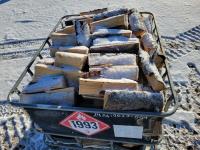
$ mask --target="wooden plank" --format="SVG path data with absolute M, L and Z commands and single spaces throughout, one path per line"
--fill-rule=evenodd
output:
M 71 34 L 75 33 L 75 29 L 74 25 L 70 25 L 72 26 L 67 26 L 63 29 L 61 29 L 55 32 L 59 33 L 70 34 Z
M 52 41 L 52 45 L 55 46 L 73 46 L 77 45 L 75 32 L 74 34 L 69 34 L 61 33 L 53 32 L 50 37 L 51 37 Z
M 53 58 L 45 58 L 38 60 L 38 62 L 36 63 L 41 64 L 50 65 L 54 65 L 55 61 L 55 59 Z
M 62 46 L 58 47 L 52 46 L 50 48 L 50 55 L 53 57 L 55 57 L 55 53 L 60 51 L 61 52 L 66 52 L 75 53 L 84 54 L 88 54 L 89 50 L 89 48 L 85 46 Z
M 90 47 L 90 52 L 93 53 L 133 53 L 137 54 L 139 49 L 139 40 L 136 38 L 129 38 L 121 36 L 110 36 L 106 38 L 97 38 L 94 40 L 93 41 L 93 46 Z
M 113 65 L 111 66 L 118 65 L 137 65 L 136 62 L 136 55 L 134 54 L 122 54 L 118 53 L 120 54 L 113 53 L 105 54 L 96 53 L 92 53 L 88 55 L 88 62 L 90 67 L 94 66 L 109 65 Z
M 51 105 L 68 106 L 73 106 L 75 103 L 75 95 L 74 88 L 71 87 L 69 88 L 60 89 L 56 90 L 52 90 L 47 92 L 31 94 L 20 94 L 20 98 L 22 103 L 29 104 L 44 104 Z
M 47 76 L 43 76 L 37 80 L 33 82 L 31 82 L 23 89 L 22 93 L 30 93 L 28 94 L 32 93 L 43 92 L 57 89 L 66 88 L 66 82 L 64 78 L 64 76 L 60 75 L 45 75 Z
M 87 55 L 83 54 L 74 53 L 64 52 L 56 52 L 55 59 L 55 65 L 57 66 L 68 65 L 76 67 L 80 69 L 84 68 L 83 67 L 86 63 L 87 59 Z
M 164 101 L 163 95 L 160 93 L 156 93 L 144 91 L 137 91 L 119 90 L 110 90 L 105 92 L 104 101 L 104 109 L 107 110 L 137 110 L 154 111 L 159 112 L 162 110 Z
M 100 26 L 101 27 L 112 28 L 116 27 L 115 28 L 119 27 L 124 29 L 128 29 L 128 16 L 126 14 L 122 14 L 122 15 L 115 16 L 104 19 L 97 21 L 93 22 L 90 24 L 91 28 L 92 33 L 93 32 Z
M 101 96 L 104 91 L 110 89 L 125 89 L 136 90 L 138 85 L 139 84 L 135 81 L 127 79 L 107 79 L 103 78 L 91 79 L 86 79 L 80 78 L 79 81 L 79 94 L 85 95 L 100 96 Z

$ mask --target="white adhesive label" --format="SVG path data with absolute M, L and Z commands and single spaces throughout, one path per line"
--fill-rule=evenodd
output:
M 115 137 L 119 137 L 130 138 L 142 139 L 143 131 L 143 127 L 141 126 L 134 126 L 118 125 L 113 125 L 114 133 Z

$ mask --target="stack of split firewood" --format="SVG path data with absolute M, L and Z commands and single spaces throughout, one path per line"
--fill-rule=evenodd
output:
M 60 30 L 56 31 L 51 34 L 52 45 L 50 51 L 51 58 L 45 58 L 37 62 L 35 66 L 35 74 L 32 82 L 25 87 L 21 95 L 22 101 L 27 103 L 48 104 L 74 106 L 78 105 L 81 106 L 81 100 L 85 103 L 89 103 L 91 98 L 95 101 L 102 101 L 102 108 L 106 110 L 134 110 L 157 111 L 161 111 L 164 103 L 162 92 L 166 88 L 159 71 L 163 65 L 164 58 L 161 54 L 160 50 L 152 34 L 150 16 L 144 17 L 135 9 L 128 10 L 123 8 L 109 11 L 93 15 L 79 17 L 72 20 L 71 24 Z

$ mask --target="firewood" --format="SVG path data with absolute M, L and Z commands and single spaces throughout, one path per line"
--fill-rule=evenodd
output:
M 55 47 L 51 46 L 50 49 L 50 55 L 53 57 L 55 57 L 55 53 L 59 51 L 64 52 L 77 53 L 84 54 L 88 54 L 89 50 L 89 48 L 85 46 L 65 46 Z
M 74 25 L 70 25 L 72 26 L 67 26 L 64 28 L 57 31 L 55 32 L 59 33 L 70 34 L 75 33 L 75 29 Z
M 70 88 L 59 89 L 57 90 L 53 90 L 46 92 L 31 94 L 23 94 L 25 93 L 20 94 L 20 98 L 22 103 L 29 104 L 44 104 L 51 105 L 68 106 L 74 106 L 75 102 L 75 95 L 74 88 L 70 87 Z
M 129 21 L 131 29 L 136 36 L 142 36 L 146 30 L 146 29 L 143 18 L 139 13 L 140 12 L 134 11 L 136 12 L 131 12 L 133 13 L 129 15 Z
M 159 112 L 162 110 L 163 106 L 163 101 L 164 99 L 162 94 L 160 93 L 155 93 L 144 91 L 138 91 L 120 90 L 109 90 L 105 92 L 104 99 L 104 109 L 107 110 L 137 110 L 154 111 Z
M 58 89 L 62 88 L 66 88 L 66 82 L 64 78 L 64 76 L 60 75 L 45 75 L 47 76 L 43 76 L 34 82 L 30 82 L 23 90 L 22 93 L 30 93 L 28 94 L 33 93 L 42 92 Z
M 132 34 L 132 31 L 131 30 L 117 29 L 109 29 L 104 28 L 96 30 L 95 30 L 92 35 L 93 40 L 94 39 L 99 37 L 114 36 L 112 35 L 124 36 L 130 38 L 131 38 Z
M 93 32 L 99 27 L 113 28 L 117 28 L 118 27 L 124 29 L 128 29 L 128 16 L 124 14 L 120 15 L 111 17 L 101 20 L 93 22 L 90 24 L 91 28 L 92 33 Z
M 95 66 L 110 65 L 108 64 L 113 65 L 137 65 L 136 62 L 136 55 L 134 54 L 124 54 L 120 53 L 116 54 L 114 53 L 104 54 L 96 53 L 92 53 L 88 55 L 88 60 L 90 68 L 91 66 Z
M 91 43 L 90 33 L 90 29 L 88 23 L 85 21 L 75 20 L 75 24 L 76 34 L 77 44 L 82 46 L 86 46 L 89 47 Z
M 139 56 L 141 60 L 141 65 L 143 72 L 145 75 L 147 79 L 149 84 L 153 89 L 153 90 L 157 91 L 161 91 L 165 89 L 165 84 L 155 64 L 150 58 L 149 54 L 145 51 L 141 50 L 139 52 Z
M 74 34 L 70 34 L 60 33 L 53 32 L 51 35 L 52 43 L 53 46 L 73 46 L 77 45 L 75 32 Z
M 79 94 L 86 95 L 98 96 L 102 96 L 102 93 L 109 89 L 125 89 L 136 90 L 138 85 L 138 83 L 136 81 L 127 79 L 107 79 L 103 78 L 91 79 L 86 79 L 80 78 L 79 81 Z
M 133 80 L 137 81 L 138 79 L 139 70 L 138 66 L 130 65 L 129 66 L 125 65 L 121 65 L 121 66 L 103 67 L 104 68 L 100 67 L 94 67 L 90 68 L 90 72 L 96 72 L 98 71 L 99 73 L 100 74 L 93 77 L 99 76 L 103 78 L 112 79 L 120 79 L 124 78 Z
M 50 65 L 54 65 L 55 61 L 55 59 L 53 58 L 45 58 L 38 60 L 38 62 L 36 63 L 41 64 Z
M 69 65 L 76 67 L 80 69 L 82 69 L 85 64 L 87 60 L 87 55 L 83 54 L 74 53 L 64 52 L 56 52 L 55 59 L 55 64 L 56 66 Z
M 62 74 L 62 70 L 58 67 L 50 65 L 41 64 L 37 64 L 35 65 L 35 69 L 34 80 L 35 80 L 40 77 L 46 75 L 57 75 Z
M 94 15 L 93 19 L 94 21 L 101 20 L 106 18 L 115 16 L 124 14 L 128 13 L 128 9 L 126 8 L 118 8 L 116 9 L 110 10 L 100 13 L 99 13 L 95 15 Z
M 150 52 L 151 51 L 155 51 L 157 48 L 158 47 L 156 42 L 152 35 L 152 34 L 146 32 L 146 33 L 143 34 L 141 38 L 141 42 L 143 46 L 145 51 Z
M 97 38 L 94 40 L 93 41 L 93 46 L 90 47 L 90 52 L 93 53 L 136 53 L 137 55 L 139 48 L 139 40 L 136 38 L 129 38 L 122 36 L 110 36 L 106 38 Z
M 71 66 L 67 66 L 65 65 L 61 67 L 63 74 L 65 77 L 67 81 L 67 85 L 71 87 L 75 87 L 75 89 L 78 89 L 79 85 L 79 79 L 82 75 L 83 74 L 78 68 Z

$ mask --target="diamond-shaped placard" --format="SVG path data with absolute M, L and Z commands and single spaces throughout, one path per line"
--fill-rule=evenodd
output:
M 89 136 L 103 131 L 110 128 L 110 126 L 105 123 L 90 116 L 85 113 L 81 112 L 74 112 L 59 123 L 61 124 L 61 125 L 72 129 L 82 133 Z

